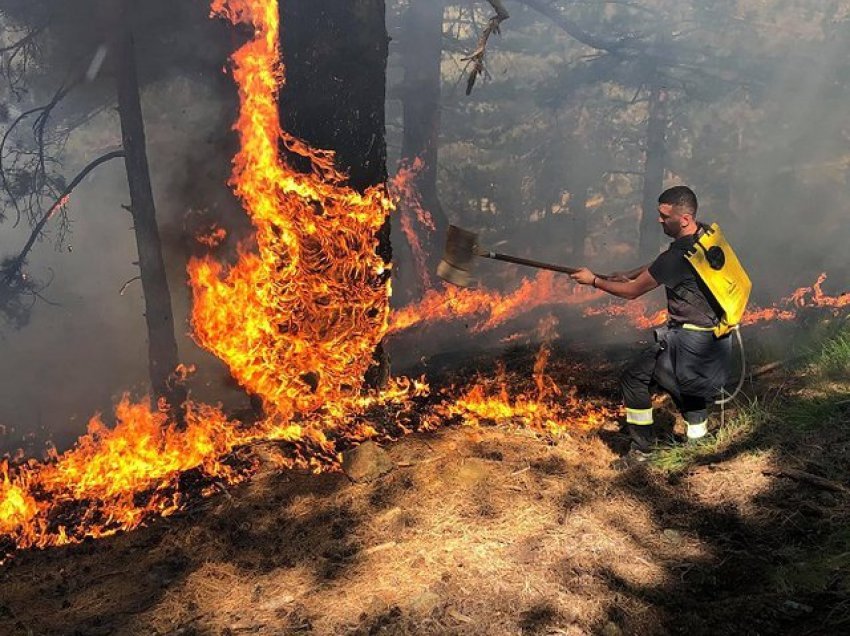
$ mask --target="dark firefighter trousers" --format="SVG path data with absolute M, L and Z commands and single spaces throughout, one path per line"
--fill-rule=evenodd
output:
M 690 329 L 683 326 L 656 329 L 656 343 L 644 351 L 627 367 L 621 378 L 621 387 L 627 414 L 628 427 L 637 447 L 644 451 L 653 444 L 656 435 L 653 424 L 651 390 L 656 387 L 668 393 L 682 414 L 688 426 L 688 437 L 696 439 L 703 436 L 706 431 L 708 401 L 718 397 L 726 384 L 732 345 L 730 337 L 716 338 L 711 331 Z

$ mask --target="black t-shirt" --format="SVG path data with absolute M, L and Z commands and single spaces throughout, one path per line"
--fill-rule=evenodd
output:
M 665 286 L 668 306 L 668 318 L 671 323 L 680 324 L 687 323 L 703 327 L 711 327 L 715 325 L 721 312 L 713 296 L 684 257 L 699 237 L 695 234 L 673 241 L 668 249 L 664 252 L 649 266 L 648 271 L 657 282 Z

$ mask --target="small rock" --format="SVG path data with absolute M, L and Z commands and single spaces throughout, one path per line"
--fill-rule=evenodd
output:
M 684 543 L 684 537 L 679 531 L 672 529 L 663 529 L 662 535 L 666 541 L 676 546 L 678 546 Z
M 388 454 L 373 442 L 368 441 L 355 448 L 343 453 L 342 466 L 343 471 L 353 482 L 370 482 L 392 471 L 394 465 Z
M 610 621 L 604 625 L 601 631 L 602 636 L 622 636 L 623 633 L 621 629 L 616 623 Z
M 430 614 L 436 606 L 440 604 L 441 599 L 439 595 L 429 590 L 425 590 L 414 597 L 410 602 L 410 607 L 412 611 L 422 614 Z
M 813 607 L 805 604 L 799 603 L 795 601 L 791 600 L 786 600 L 783 604 L 784 608 L 793 612 L 802 613 L 809 613 L 813 612 Z

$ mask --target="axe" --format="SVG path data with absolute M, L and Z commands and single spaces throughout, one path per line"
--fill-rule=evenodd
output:
M 474 284 L 475 280 L 473 273 L 475 256 L 569 274 L 576 273 L 580 269 L 541 262 L 481 249 L 478 243 L 478 237 L 475 233 L 450 224 L 447 231 L 444 254 L 437 268 L 437 275 L 444 280 L 452 284 L 463 287 L 468 287 Z

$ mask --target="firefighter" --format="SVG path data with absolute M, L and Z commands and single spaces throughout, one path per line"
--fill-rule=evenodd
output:
M 620 298 L 635 299 L 663 284 L 666 290 L 668 319 L 667 325 L 655 331 L 655 345 L 640 354 L 627 368 L 621 378 L 621 388 L 626 410 L 626 421 L 631 440 L 630 455 L 640 460 L 655 446 L 656 438 L 650 390 L 654 385 L 670 394 L 687 424 L 687 441 L 698 441 L 707 434 L 707 404 L 720 394 L 726 382 L 731 352 L 731 338 L 718 327 L 724 312 L 686 256 L 694 252 L 696 241 L 710 229 L 697 222 L 698 201 L 695 193 L 688 186 L 677 186 L 665 190 L 658 199 L 658 219 L 665 234 L 673 239 L 669 247 L 650 264 L 625 273 L 599 275 L 584 267 L 571 276 L 577 283 L 595 287 Z

